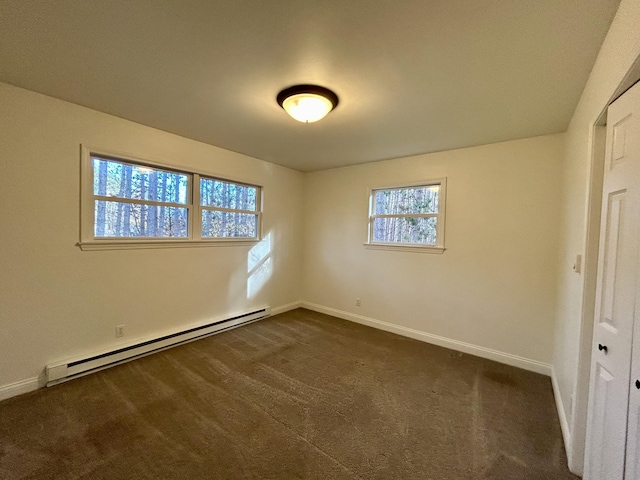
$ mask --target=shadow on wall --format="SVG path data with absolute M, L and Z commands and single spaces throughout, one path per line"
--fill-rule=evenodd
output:
M 261 289 L 270 277 L 272 272 L 271 255 L 271 233 L 269 232 L 264 238 L 249 251 L 248 256 L 248 263 L 247 299 L 254 297 Z

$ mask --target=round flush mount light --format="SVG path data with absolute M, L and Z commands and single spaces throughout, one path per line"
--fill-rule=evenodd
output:
M 332 91 L 324 87 L 313 85 L 296 85 L 285 89 L 280 92 L 277 97 L 278 104 L 294 119 L 304 123 L 310 123 L 315 122 L 323 118 L 338 105 L 339 101 L 338 96 Z

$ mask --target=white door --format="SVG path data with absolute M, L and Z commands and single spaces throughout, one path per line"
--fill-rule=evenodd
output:
M 640 288 L 638 288 L 636 294 L 636 309 L 634 323 L 631 372 L 631 380 L 629 398 L 628 431 L 627 438 L 627 455 L 625 473 L 625 479 L 632 480 L 640 480 Z M 633 142 L 631 149 L 634 153 L 636 160 L 640 154 L 640 124 L 635 122 L 634 131 L 629 141 Z M 640 83 L 634 86 L 628 93 L 632 94 L 633 112 L 640 112 Z M 640 265 L 639 264 L 637 282 L 640 287 Z
M 640 231 L 640 84 L 636 84 L 609 107 L 607 121 L 607 140 L 603 192 L 594 331 L 585 463 L 585 480 L 619 480 L 634 478 L 625 475 L 625 463 L 627 443 L 627 423 L 631 381 L 630 377 L 633 333 Z M 637 435 L 637 426 L 628 431 Z

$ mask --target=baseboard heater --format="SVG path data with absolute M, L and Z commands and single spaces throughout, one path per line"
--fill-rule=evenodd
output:
M 186 343 L 268 317 L 271 310 L 268 306 L 258 310 L 216 321 L 203 325 L 128 345 L 109 351 L 101 352 L 80 358 L 50 364 L 46 366 L 46 385 L 51 386 L 144 356 L 179 345 Z

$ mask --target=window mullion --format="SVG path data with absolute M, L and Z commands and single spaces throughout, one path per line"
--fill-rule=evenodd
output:
M 191 177 L 192 184 L 191 191 L 191 203 L 192 205 L 190 217 L 190 238 L 196 240 L 200 240 L 202 237 L 201 207 L 200 206 L 201 201 L 200 188 L 200 174 L 194 173 Z
M 117 197 L 109 196 L 93 195 L 94 200 L 100 201 L 104 201 L 120 203 L 126 203 L 144 205 L 149 205 L 165 207 L 188 208 L 189 205 L 187 204 L 168 202 L 164 202 L 149 200 L 143 200 L 128 198 Z
M 374 214 L 370 216 L 373 218 L 430 218 L 437 217 L 440 215 L 437 213 L 413 213 L 409 214 Z
M 199 207 L 203 210 L 217 211 L 231 213 L 237 213 L 254 215 L 258 214 L 258 211 L 254 210 L 248 210 L 234 209 L 221 207 L 207 206 L 202 205 Z

